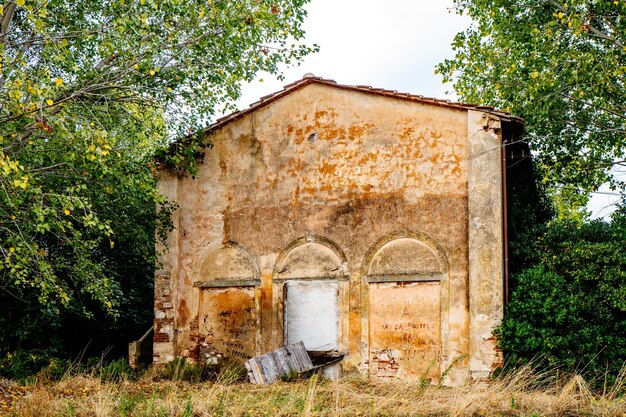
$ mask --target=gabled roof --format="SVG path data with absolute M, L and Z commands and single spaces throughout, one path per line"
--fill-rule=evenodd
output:
M 344 90 L 355 91 L 403 100 L 449 108 L 463 110 L 476 110 L 488 112 L 506 121 L 511 121 L 523 123 L 523 119 L 518 117 L 513 116 L 507 112 L 497 110 L 490 106 L 482 106 L 474 104 L 461 103 L 406 93 L 400 93 L 394 90 L 389 90 L 362 85 L 355 86 L 338 84 L 336 81 L 315 76 L 311 74 L 306 74 L 302 79 L 284 86 L 282 90 L 276 92 L 262 97 L 257 102 L 253 103 L 246 109 L 235 112 L 220 118 L 206 129 L 207 132 L 213 130 L 269 104 L 305 86 L 312 84 L 320 84 Z

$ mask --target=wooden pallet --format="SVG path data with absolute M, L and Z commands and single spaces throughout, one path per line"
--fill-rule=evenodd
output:
M 245 366 L 251 383 L 258 384 L 269 384 L 284 376 L 288 376 L 292 374 L 305 372 L 314 369 L 313 365 L 303 342 L 299 342 L 253 358 L 245 362 Z

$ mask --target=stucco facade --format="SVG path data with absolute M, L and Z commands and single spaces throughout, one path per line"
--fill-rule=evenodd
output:
M 343 86 L 310 76 L 236 114 L 219 121 L 206 132 L 212 148 L 206 150 L 196 178 L 176 176 L 167 170 L 160 172 L 158 190 L 179 206 L 173 217 L 174 226 L 155 278 L 155 315 L 154 362 L 164 362 L 180 357 L 203 361 L 205 351 L 240 360 L 276 349 L 284 344 L 303 340 L 308 350 L 345 352 L 341 367 L 346 371 L 357 370 L 372 377 L 438 380 L 444 372 L 449 385 L 488 375 L 502 360 L 491 331 L 501 320 L 503 309 L 504 238 L 503 229 L 502 124 L 520 124 L 519 120 L 489 108 L 457 104 L 362 87 Z

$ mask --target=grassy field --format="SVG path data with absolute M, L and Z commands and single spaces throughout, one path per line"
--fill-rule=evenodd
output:
M 626 416 L 626 398 L 620 398 L 625 378 L 618 378 L 618 382 L 597 392 L 592 390 L 580 376 L 558 377 L 556 373 L 537 374 L 525 367 L 505 377 L 455 388 L 370 380 L 354 376 L 336 382 L 319 380 L 315 375 L 309 379 L 292 382 L 282 382 L 267 386 L 257 386 L 240 382 L 229 382 L 225 377 L 220 381 L 196 383 L 160 379 L 151 371 L 134 381 L 103 382 L 102 378 L 86 374 L 67 376 L 56 382 L 33 382 L 22 386 L 7 380 L 0 380 L 0 414 L 11 416 L 195 416 L 597 416 Z

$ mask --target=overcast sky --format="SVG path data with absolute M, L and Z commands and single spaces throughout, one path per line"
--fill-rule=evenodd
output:
M 469 25 L 469 20 L 455 14 L 451 9 L 452 0 L 312 0 L 307 6 L 308 17 L 305 23 L 306 43 L 319 45 L 320 51 L 307 57 L 299 67 L 288 68 L 284 70 L 285 81 L 281 82 L 266 74 L 261 76 L 264 82 L 256 81 L 244 87 L 242 99 L 238 101 L 239 108 L 245 108 L 260 97 L 281 89 L 283 85 L 299 79 L 306 73 L 331 79 L 343 84 L 366 85 L 441 98 L 449 98 L 444 92 L 451 87 L 442 85 L 441 77 L 434 74 L 435 65 L 444 59 L 452 56 L 451 43 L 455 34 Z
M 307 56 L 301 66 L 284 69 L 285 80 L 281 82 L 271 75 L 263 74 L 256 81 L 243 86 L 241 99 L 237 103 L 239 109 L 243 109 L 263 96 L 281 90 L 283 85 L 298 80 L 306 73 L 334 80 L 341 84 L 365 85 L 433 97 L 456 100 L 451 87 L 443 84 L 440 76 L 434 73 L 435 65 L 453 56 L 451 45 L 455 34 L 470 26 L 470 19 L 457 15 L 452 9 L 452 0 L 313 0 L 307 5 L 308 15 L 305 23 L 306 43 L 319 45 L 320 52 Z M 594 194 L 590 205 L 595 217 L 608 216 L 617 197 L 605 194 Z M 600 192 L 611 192 L 603 187 Z

